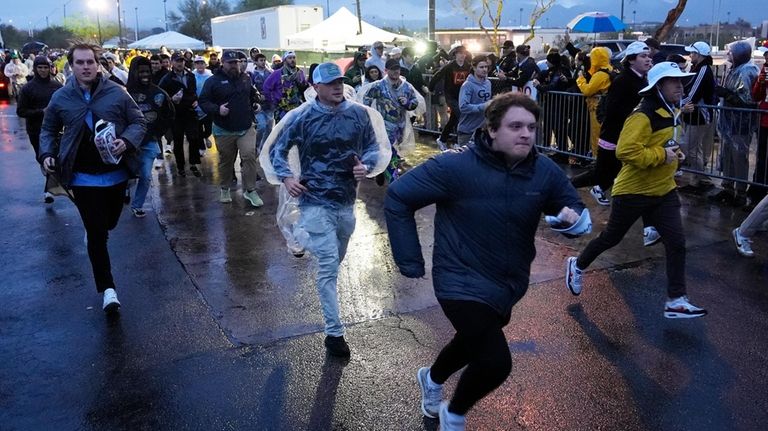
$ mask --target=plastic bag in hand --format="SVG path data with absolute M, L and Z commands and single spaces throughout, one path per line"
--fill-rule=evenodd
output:
M 279 200 L 276 215 L 277 223 L 280 230 L 286 240 L 286 245 L 293 255 L 303 253 L 309 239 L 308 233 L 303 229 L 299 227 L 300 211 L 298 204 L 299 202 L 298 198 L 290 196 L 285 185 L 280 184 L 278 194 Z

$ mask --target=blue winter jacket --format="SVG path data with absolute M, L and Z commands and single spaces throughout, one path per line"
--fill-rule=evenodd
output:
M 501 154 L 491 150 L 487 133 L 477 132 L 474 144 L 462 151 L 446 152 L 431 159 L 407 173 L 389 186 L 385 202 L 385 216 L 394 259 L 402 274 L 408 277 L 419 277 L 425 275 L 425 265 L 413 212 L 428 205 L 436 204 L 432 275 L 437 299 L 477 301 L 486 304 L 508 319 L 513 305 L 523 297 L 528 287 L 531 264 L 536 254 L 534 238 L 542 213 L 556 216 L 565 205 L 579 213 L 585 208 L 579 196 L 562 170 L 547 157 L 539 156 L 534 149 L 524 161 L 511 168 Z

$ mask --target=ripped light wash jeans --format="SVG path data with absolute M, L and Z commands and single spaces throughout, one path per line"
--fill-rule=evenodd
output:
M 319 206 L 302 206 L 299 227 L 305 230 L 308 234 L 308 243 L 303 246 L 317 258 L 318 267 L 316 278 L 316 286 L 325 323 L 324 334 L 335 337 L 344 335 L 344 328 L 340 320 L 337 287 L 337 279 L 340 264 L 346 253 L 348 243 L 355 227 L 354 207 L 350 206 L 337 209 Z

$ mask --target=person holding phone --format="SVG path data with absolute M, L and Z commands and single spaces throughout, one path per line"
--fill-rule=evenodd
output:
M 685 157 L 679 150 L 680 114 L 679 105 L 684 93 L 681 79 L 694 75 L 681 71 L 675 62 L 662 62 L 652 67 L 647 75 L 648 85 L 639 91 L 643 97 L 639 104 L 626 120 L 617 142 L 616 155 L 622 166 L 613 186 L 611 212 L 606 229 L 588 244 L 578 257 L 574 256 L 566 258 L 566 286 L 573 295 L 579 295 L 582 290 L 582 273 L 603 252 L 617 245 L 640 216 L 656 228 L 661 235 L 666 254 L 667 290 L 667 300 L 664 306 L 664 317 L 672 319 L 701 317 L 707 314 L 706 310 L 693 304 L 688 300 L 685 278 L 685 237 L 680 213 L 681 205 L 674 177 L 678 164 Z

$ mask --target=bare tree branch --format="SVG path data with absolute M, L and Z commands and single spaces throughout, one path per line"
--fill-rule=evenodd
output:
M 666 18 L 664 22 L 655 33 L 654 38 L 660 42 L 667 41 L 670 32 L 675 25 L 677 21 L 684 11 L 685 7 L 687 3 L 687 0 L 678 0 L 677 5 L 671 9 L 668 13 Z

